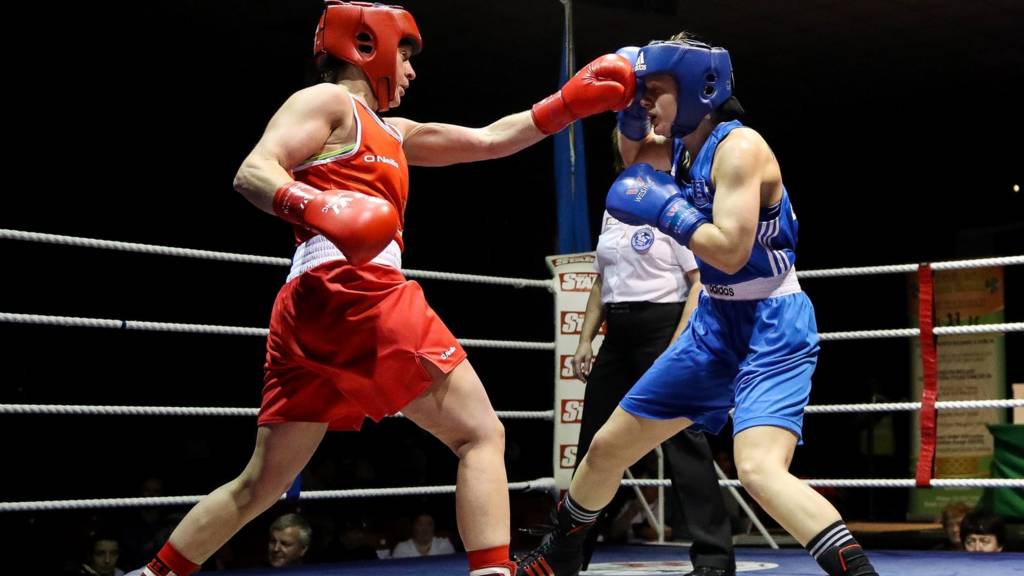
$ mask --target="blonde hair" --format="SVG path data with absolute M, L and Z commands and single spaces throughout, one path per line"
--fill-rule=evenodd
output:
M 293 513 L 288 513 L 277 518 L 270 527 L 270 532 L 282 531 L 290 527 L 294 527 L 298 529 L 299 535 L 299 543 L 303 546 L 308 547 L 311 541 L 312 535 L 312 529 L 309 523 L 303 516 Z
M 619 149 L 619 140 L 620 136 L 617 127 L 611 131 L 611 138 L 613 157 L 613 167 L 616 175 L 623 171 L 626 167 Z

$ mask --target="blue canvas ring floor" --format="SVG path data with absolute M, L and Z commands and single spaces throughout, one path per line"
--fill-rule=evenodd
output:
M 1024 553 L 997 553 L 989 554 L 960 552 L 868 550 L 872 562 L 882 576 L 1024 576 Z M 216 573 L 221 574 L 315 576 L 467 576 L 468 570 L 464 554 L 414 559 L 386 560 L 317 565 L 284 569 L 263 569 Z M 683 575 L 691 569 L 686 548 L 649 546 L 619 546 L 599 548 L 585 576 L 610 576 Z M 752 576 L 823 576 L 823 571 L 802 549 L 736 548 L 738 574 Z

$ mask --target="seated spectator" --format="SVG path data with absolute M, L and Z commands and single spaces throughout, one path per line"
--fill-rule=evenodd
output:
M 648 541 L 656 541 L 658 537 L 657 527 L 650 524 L 639 496 L 634 494 L 612 520 L 608 532 L 608 538 L 612 541 L 631 541 L 635 540 Z M 648 486 L 639 488 L 645 500 L 655 515 L 657 514 L 658 504 L 658 487 Z M 669 540 L 672 536 L 672 526 L 665 525 L 665 539 Z
M 963 545 L 960 536 L 960 524 L 966 514 L 972 510 L 969 505 L 960 501 L 949 503 L 943 510 L 941 520 L 942 524 L 947 540 L 941 548 L 949 550 L 963 550 Z
M 960 535 L 964 550 L 968 552 L 980 552 L 984 553 L 1001 552 L 1006 541 L 1006 530 L 1004 520 L 999 516 L 982 512 L 972 512 L 965 515 L 960 525 Z
M 365 523 L 360 520 L 350 519 L 344 521 L 338 537 L 331 541 L 323 555 L 324 561 L 332 562 L 345 561 L 374 560 L 379 559 L 378 553 L 367 532 Z
M 657 526 L 650 523 L 644 509 L 644 501 L 656 516 L 659 504 L 659 489 L 653 485 L 639 488 L 642 498 L 631 488 L 621 493 L 626 499 L 616 513 L 609 509 L 610 522 L 607 531 L 607 540 L 614 542 L 643 541 L 656 541 L 658 537 Z M 651 451 L 633 466 L 631 470 L 634 477 L 638 479 L 651 479 L 657 477 L 658 459 L 655 451 Z M 665 539 L 669 541 L 672 537 L 671 498 L 665 502 Z M 670 491 L 665 494 L 671 497 Z
M 301 515 L 290 513 L 278 517 L 271 525 L 269 530 L 268 553 L 268 563 L 275 568 L 300 565 L 309 547 L 312 537 L 312 530 L 308 522 Z
M 122 558 L 127 565 L 135 565 L 144 563 L 154 557 L 182 517 L 181 509 L 155 506 L 153 507 L 132 509 L 125 514 L 120 522 L 120 542 L 122 546 Z M 157 477 L 146 477 L 140 487 L 139 496 L 149 498 L 164 496 L 163 481 Z
M 433 517 L 429 514 L 420 514 L 415 517 L 412 527 L 412 538 L 398 543 L 394 548 L 391 558 L 402 558 L 450 554 L 455 553 L 454 547 L 449 539 L 445 537 L 436 537 L 435 532 L 435 523 Z
M 242 568 L 250 567 L 238 559 L 233 542 L 230 541 L 219 548 L 208 561 L 204 564 L 203 571 L 227 571 Z
M 99 533 L 91 538 L 85 562 L 80 567 L 76 574 L 94 576 L 123 576 L 124 571 L 116 567 L 120 556 L 120 546 L 118 540 L 111 534 Z

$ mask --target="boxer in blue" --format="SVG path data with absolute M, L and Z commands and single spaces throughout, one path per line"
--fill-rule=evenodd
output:
M 733 95 L 733 77 L 729 52 L 676 35 L 672 40 L 618 51 L 633 61 L 637 82 L 636 99 L 618 117 L 619 149 L 628 166 L 609 190 L 605 206 L 614 217 L 628 224 L 654 225 L 696 254 L 704 287 L 696 309 L 683 333 L 637 382 L 595 437 L 559 507 L 559 525 L 549 540 L 519 561 L 519 573 L 531 576 L 573 576 L 579 572 L 581 544 L 594 519 L 613 497 L 626 468 L 667 438 L 688 427 L 718 433 L 734 407 L 734 449 L 738 475 L 748 493 L 801 543 L 830 576 L 878 576 L 876 571 L 829 501 L 787 471 L 796 446 L 801 440 L 802 419 L 819 350 L 814 310 L 795 277 L 797 220 L 774 155 L 762 136 L 738 121 L 743 109 Z

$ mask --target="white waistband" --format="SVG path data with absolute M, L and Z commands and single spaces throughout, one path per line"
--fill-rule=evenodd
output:
M 345 255 L 331 242 L 321 235 L 317 235 L 297 246 L 292 262 L 291 269 L 287 279 L 289 281 L 307 271 L 327 262 L 338 260 L 345 260 Z M 401 251 L 396 241 L 392 240 L 388 246 L 372 260 L 372 263 L 388 266 L 397 269 L 401 269 Z
M 801 288 L 798 281 L 795 268 L 791 268 L 785 275 L 766 278 L 759 278 L 731 285 L 704 284 L 702 290 L 712 298 L 726 300 L 757 300 L 801 292 Z

